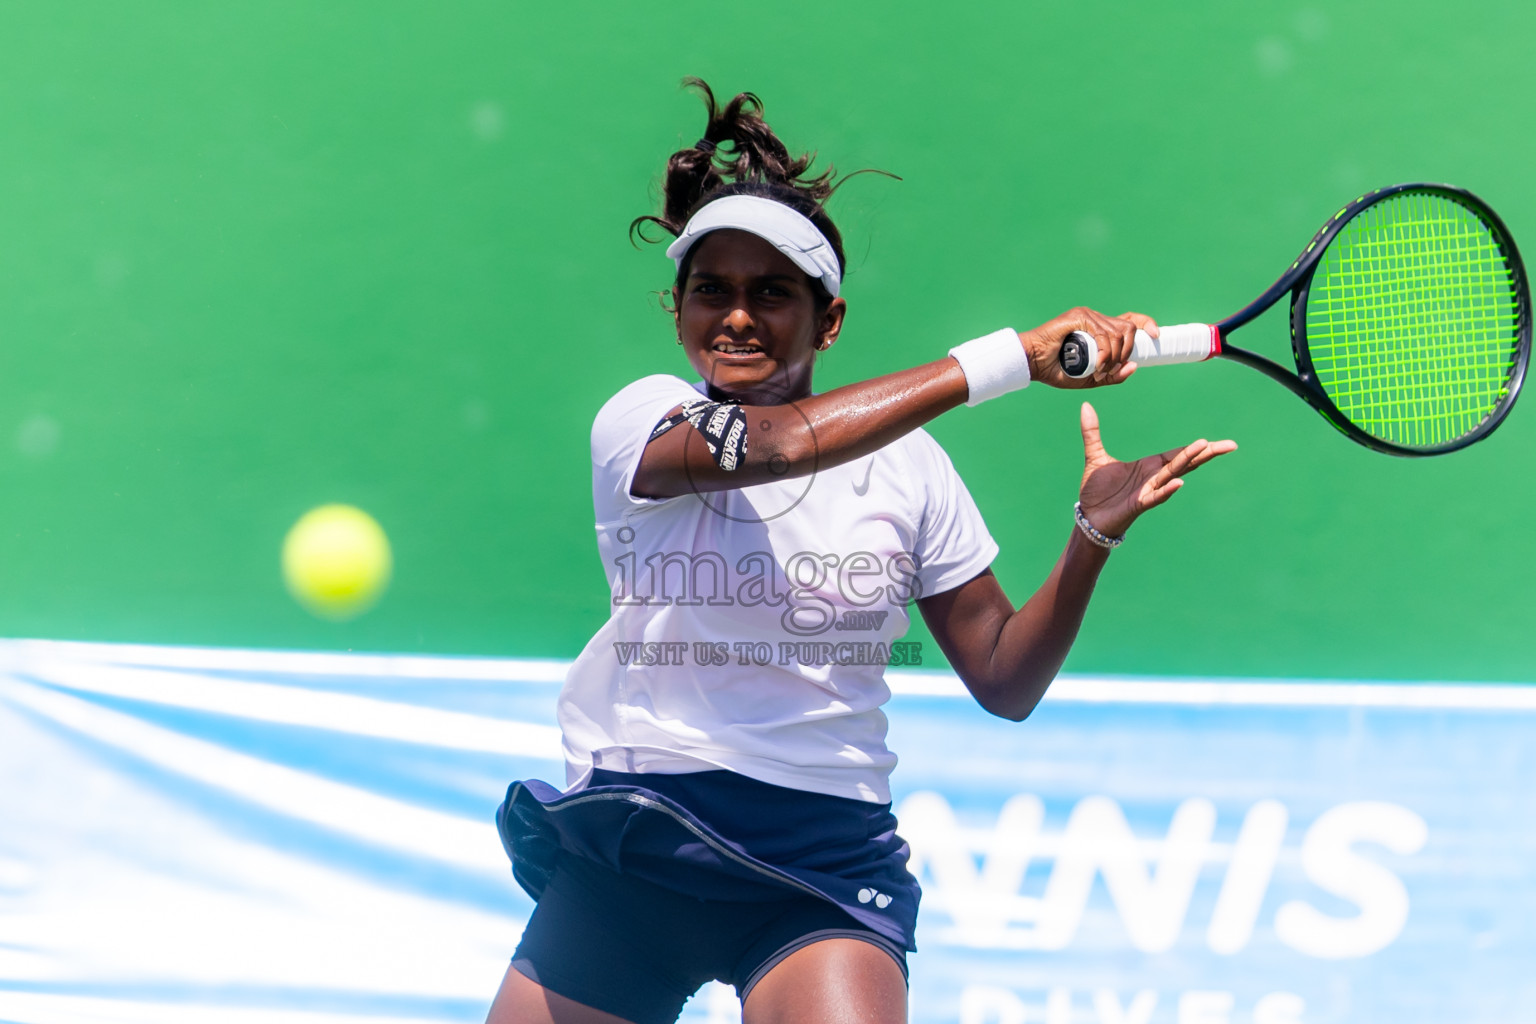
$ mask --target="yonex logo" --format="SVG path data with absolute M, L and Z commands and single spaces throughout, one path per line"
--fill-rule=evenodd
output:
M 881 893 L 874 889 L 866 887 L 860 889 L 857 895 L 860 902 L 866 904 L 873 901 L 879 909 L 885 909 L 892 903 L 891 895 Z

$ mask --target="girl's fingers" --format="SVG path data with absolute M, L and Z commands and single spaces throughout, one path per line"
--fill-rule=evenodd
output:
M 1229 439 L 1212 443 L 1202 440 L 1195 441 L 1181 449 L 1170 450 L 1157 457 L 1165 461 L 1160 469 L 1148 479 L 1142 490 L 1144 505 L 1149 508 L 1162 503 L 1183 485 L 1183 477 L 1213 459 L 1237 449 L 1237 444 Z
M 1153 318 L 1144 314 L 1128 311 L 1120 315 L 1120 319 L 1129 320 L 1139 329 L 1144 331 L 1154 338 L 1159 337 L 1159 327 Z
M 1176 477 L 1151 493 L 1148 498 L 1146 505 L 1147 508 L 1155 507 L 1163 503 L 1183 486 L 1183 479 Z
M 1126 336 L 1134 338 L 1134 330 L 1126 321 L 1110 317 L 1093 310 L 1083 310 L 1093 322 L 1092 333 L 1099 343 L 1100 361 L 1093 375 L 1095 383 L 1103 383 L 1116 374 L 1121 366 L 1128 360 L 1132 350 L 1126 343 Z
M 1139 365 L 1134 362 L 1123 363 L 1117 370 L 1111 371 L 1102 383 L 1105 385 L 1113 385 L 1122 383 L 1133 374 L 1134 374 Z
M 1237 446 L 1235 442 L 1229 440 L 1225 440 L 1210 444 L 1195 456 L 1190 465 L 1190 469 L 1197 468 L 1220 456 L 1236 450 Z
M 1155 487 L 1162 487 L 1172 479 L 1181 475 L 1191 467 L 1195 459 L 1208 443 L 1202 439 L 1182 448 L 1163 453 L 1160 457 L 1165 462 L 1152 477 L 1149 482 Z
M 1123 364 L 1131 359 L 1134 353 L 1134 344 L 1136 328 L 1135 324 L 1126 320 L 1117 318 L 1112 321 L 1116 329 L 1116 364 Z
M 1104 453 L 1100 432 L 1100 425 L 1096 412 L 1090 403 L 1083 402 L 1080 412 L 1080 422 L 1084 445 L 1085 455 L 1090 462 L 1096 455 Z

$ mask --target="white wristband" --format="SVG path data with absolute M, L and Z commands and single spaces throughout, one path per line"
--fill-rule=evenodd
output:
M 948 354 L 958 361 L 967 380 L 969 396 L 966 405 L 973 406 L 992 398 L 1026 387 L 1031 380 L 1028 358 L 1019 335 L 1009 327 L 953 347 Z

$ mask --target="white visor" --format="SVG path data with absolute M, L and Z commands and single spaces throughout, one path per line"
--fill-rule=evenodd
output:
M 759 196 L 731 195 L 710 202 L 691 218 L 680 235 L 666 250 L 666 255 L 675 260 L 679 268 L 690 249 L 708 232 L 723 229 L 735 229 L 749 232 L 765 239 L 811 277 L 820 281 L 830 295 L 836 298 L 840 287 L 840 269 L 834 249 L 825 237 L 808 218 L 780 202 Z

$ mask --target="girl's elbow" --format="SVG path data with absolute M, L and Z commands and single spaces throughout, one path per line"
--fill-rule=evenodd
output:
M 1015 723 L 1019 723 L 1027 719 L 1036 706 L 1031 704 L 1027 706 L 1012 706 L 992 708 L 986 708 L 993 715 Z
M 1026 695 L 1006 687 L 980 685 L 967 679 L 966 684 L 972 695 L 980 706 L 991 715 L 1014 722 L 1021 722 L 1028 718 L 1038 704 L 1038 700 L 1029 700 Z

